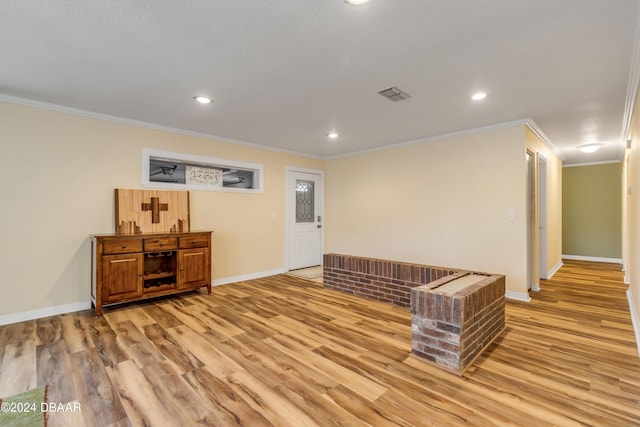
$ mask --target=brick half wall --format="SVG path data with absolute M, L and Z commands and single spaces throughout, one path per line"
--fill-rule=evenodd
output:
M 476 273 L 465 270 L 337 254 L 324 254 L 323 283 L 326 287 L 369 299 L 411 308 L 412 318 L 412 353 L 420 358 L 460 375 L 505 328 L 505 276 L 485 273 Z M 472 279 L 468 285 L 450 287 L 457 280 L 464 281 Z
M 385 260 L 337 254 L 324 254 L 323 267 L 323 283 L 325 287 L 334 289 L 369 299 L 393 304 L 404 307 L 409 307 L 411 303 L 411 289 L 420 286 L 425 285 L 437 280 L 464 271 L 447 268 Z
M 448 292 L 443 285 L 474 273 L 464 273 L 458 277 L 452 276 L 441 279 L 426 286 L 413 288 L 411 308 L 412 316 L 412 353 L 460 375 L 505 328 L 505 275 L 479 275 L 476 282 L 454 292 Z

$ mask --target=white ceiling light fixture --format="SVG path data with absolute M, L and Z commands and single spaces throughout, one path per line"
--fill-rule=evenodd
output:
M 331 139 L 337 139 L 338 137 L 338 133 L 334 132 L 332 132 L 327 134 L 327 137 Z
M 483 92 L 476 92 L 478 93 L 474 93 L 471 97 L 472 100 L 477 101 L 485 99 L 488 96 L 487 93 Z
M 202 104 L 209 104 L 213 102 L 214 101 L 210 98 L 205 96 L 198 95 L 193 97 L 196 101 Z
M 597 143 L 590 143 L 588 144 L 584 144 L 577 147 L 578 148 L 583 152 L 586 153 L 592 153 L 598 150 L 602 145 L 603 144 Z
M 345 3 L 351 5 L 361 5 L 366 3 L 370 0 L 344 0 Z

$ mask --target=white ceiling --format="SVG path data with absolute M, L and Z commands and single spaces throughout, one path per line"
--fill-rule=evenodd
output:
M 363 6 L 348 6 L 341 0 L 137 0 L 0 0 L 0 93 L 7 99 L 29 100 L 243 142 L 303 153 L 323 158 L 529 118 L 538 126 L 567 164 L 622 159 L 626 109 L 629 88 L 635 88 L 632 69 L 640 0 L 373 0 Z M 376 93 L 395 85 L 412 96 L 394 104 Z M 574 147 L 593 139 L 605 144 L 600 151 L 587 157 Z M 203 107 L 191 98 L 199 93 L 215 98 L 215 103 Z M 477 90 L 488 91 L 488 99 L 473 103 L 468 97 Z M 340 135 L 337 140 L 328 140 L 326 133 L 336 130 Z

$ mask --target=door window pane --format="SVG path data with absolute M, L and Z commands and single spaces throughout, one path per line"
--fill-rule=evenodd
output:
M 314 203 L 314 182 L 305 180 L 296 180 L 296 223 L 310 223 L 314 222 L 314 214 L 315 210 Z

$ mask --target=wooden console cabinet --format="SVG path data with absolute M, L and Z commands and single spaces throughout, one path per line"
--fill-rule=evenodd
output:
M 92 300 L 96 316 L 101 316 L 103 306 L 193 290 L 203 287 L 211 294 L 211 232 L 193 232 L 125 234 L 92 235 Z

